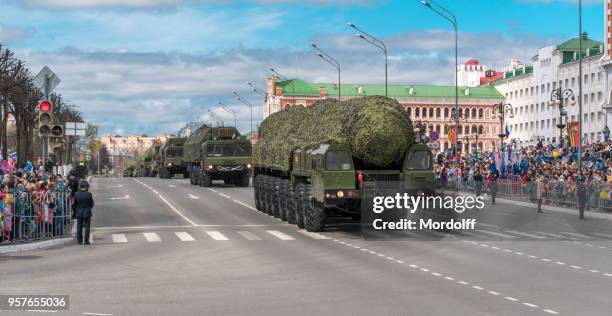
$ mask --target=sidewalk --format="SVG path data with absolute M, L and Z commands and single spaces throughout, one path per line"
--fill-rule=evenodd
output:
M 546 205 L 543 204 L 541 207 L 543 211 L 550 211 L 578 216 L 579 212 L 578 209 Z M 520 206 L 533 208 L 537 208 L 537 204 L 533 203 L 515 200 L 504 198 L 499 195 L 496 198 L 496 202 L 507 204 Z M 585 216 L 588 220 L 589 217 L 601 219 L 612 220 L 612 213 L 593 212 L 591 211 L 585 210 Z M 460 194 L 465 195 L 475 196 L 475 194 L 471 192 L 467 191 L 454 191 Z M 491 201 L 490 195 L 486 194 L 482 196 L 488 201 Z
M 65 238 L 60 238 L 42 241 L 29 243 L 14 244 L 12 245 L 0 246 L 0 254 L 21 252 L 52 247 L 66 244 L 72 242 L 74 243 L 74 237 L 63 237 Z

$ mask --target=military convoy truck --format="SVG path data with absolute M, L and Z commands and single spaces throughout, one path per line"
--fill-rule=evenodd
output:
M 309 108 L 297 106 L 271 115 L 263 121 L 259 129 L 258 142 L 254 147 L 253 174 L 254 197 L 257 209 L 310 231 L 320 231 L 324 229 L 326 215 L 337 213 L 359 218 L 361 201 L 364 184 L 370 181 L 383 181 L 403 184 L 403 189 L 414 194 L 434 194 L 433 156 L 427 145 L 414 144 L 414 133 L 410 119 L 397 101 L 383 97 L 365 97 L 347 101 L 322 101 Z
M 160 147 L 158 156 L 159 156 L 157 163 L 158 176 L 161 178 L 170 178 L 176 174 L 182 174 L 186 179 L 189 175 L 189 172 L 187 171 L 187 167 L 183 158 L 183 148 L 186 138 L 170 138 Z
M 153 144 L 153 145 L 143 152 L 138 161 L 137 168 L 137 175 L 141 177 L 156 177 L 158 172 L 157 168 L 159 152 L 161 145 L 157 144 Z
M 234 127 L 212 127 L 207 125 L 203 125 L 188 137 L 185 142 L 183 148 L 183 156 L 190 179 L 191 184 L 207 187 L 211 186 L 213 180 L 222 180 L 227 184 L 233 184 L 237 186 L 245 187 L 249 186 L 251 169 L 252 146 L 249 140 L 240 135 L 239 131 Z

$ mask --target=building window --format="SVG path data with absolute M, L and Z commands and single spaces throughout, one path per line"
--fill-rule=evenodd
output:
M 484 117 L 484 111 L 483 109 L 479 109 L 478 112 L 478 118 L 481 119 Z
M 441 114 L 441 108 L 437 108 L 436 111 L 436 118 L 440 118 Z
M 571 84 L 573 88 L 575 85 L 575 77 L 572 77 L 571 80 Z
M 588 83 L 588 74 L 586 74 L 584 75 L 584 79 L 583 83 L 586 84 Z
M 444 116 L 445 118 L 449 117 L 449 110 L 448 108 L 444 108 Z
M 432 118 L 434 117 L 434 110 L 433 108 L 429 108 L 429 117 Z
M 416 108 L 414 109 L 415 113 L 414 115 L 416 115 L 414 116 L 418 118 L 420 115 L 420 108 Z
M 422 110 L 422 116 L 424 119 L 427 115 L 427 108 L 423 107 Z

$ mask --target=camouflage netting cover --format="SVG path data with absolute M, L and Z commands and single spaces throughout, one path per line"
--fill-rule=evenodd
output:
M 291 152 L 296 149 L 313 149 L 324 143 L 345 145 L 352 151 L 355 158 L 374 166 L 383 167 L 400 160 L 404 152 L 414 140 L 412 124 L 405 110 L 396 100 L 379 96 L 371 96 L 343 101 L 329 99 L 320 101 L 311 107 L 294 106 L 271 115 L 262 122 L 259 131 L 258 141 L 253 151 L 254 162 L 258 164 L 288 170 Z

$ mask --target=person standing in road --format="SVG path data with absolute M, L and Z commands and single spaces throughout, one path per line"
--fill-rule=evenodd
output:
M 475 191 L 476 197 L 479 197 L 481 195 L 483 183 L 483 178 L 480 170 L 478 169 L 477 169 L 474 175 L 474 181 Z
M 87 181 L 83 180 L 79 183 L 79 192 L 76 193 L 74 197 L 74 210 L 77 220 L 77 243 L 82 244 L 89 245 L 90 225 L 91 224 L 92 210 L 94 206 L 94 202 L 92 194 L 88 191 L 89 185 Z
M 545 187 L 544 180 L 542 175 L 538 175 L 536 179 L 536 196 L 538 203 L 538 213 L 543 213 L 541 208 L 542 200 L 544 196 Z

